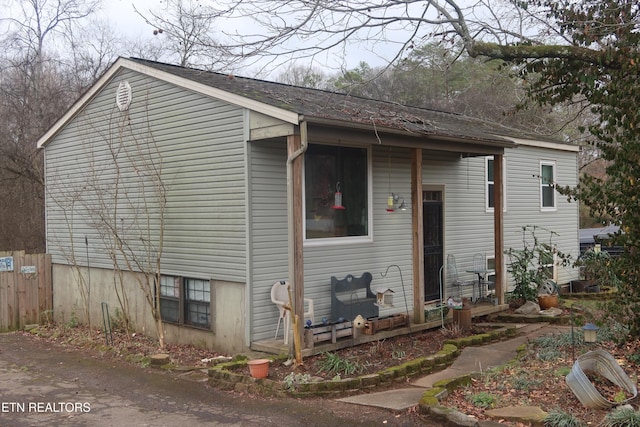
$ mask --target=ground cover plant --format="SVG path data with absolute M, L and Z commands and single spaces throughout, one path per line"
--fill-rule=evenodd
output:
M 487 419 L 486 410 L 497 407 L 532 405 L 540 407 L 550 414 L 545 426 L 626 425 L 634 425 L 632 420 L 640 415 L 632 410 L 620 413 L 611 411 L 586 408 L 577 398 L 567 384 L 565 379 L 579 355 L 595 349 L 603 349 L 611 354 L 633 382 L 637 384 L 640 367 L 637 355 L 640 351 L 640 341 L 633 339 L 620 344 L 619 337 L 626 333 L 624 325 L 610 322 L 602 323 L 602 313 L 597 313 L 599 304 L 581 301 L 582 307 L 573 307 L 578 314 L 574 319 L 574 328 L 566 327 L 559 333 L 540 337 L 532 341 L 520 354 L 518 358 L 504 366 L 483 372 L 474 377 L 471 384 L 453 391 L 442 403 L 447 406 L 454 407 L 463 412 L 481 419 Z M 586 376 L 604 398 L 613 402 L 622 402 L 633 397 L 602 376 L 587 371 Z M 597 343 L 585 343 L 581 327 L 585 320 L 599 319 L 600 326 Z M 640 403 L 640 399 L 636 398 L 628 402 L 636 409 Z M 587 305 L 590 310 L 582 311 Z
M 469 330 L 463 330 L 453 325 L 446 325 L 445 327 L 389 338 L 377 340 L 372 342 L 329 352 L 325 352 L 312 356 L 305 357 L 301 366 L 296 366 L 280 362 L 273 363 L 270 368 L 269 378 L 276 381 L 282 381 L 289 376 L 299 377 L 304 375 L 312 381 L 340 379 L 376 373 L 389 367 L 396 366 L 419 357 L 434 354 L 441 350 L 446 340 L 482 333 L 492 328 L 475 327 Z
M 469 386 L 456 390 L 442 403 L 483 419 L 488 419 L 485 413 L 488 409 L 512 405 L 535 405 L 552 414 L 556 421 L 548 426 L 577 426 L 591 421 L 591 425 L 631 426 L 638 415 L 634 411 L 611 414 L 609 424 L 605 424 L 608 412 L 584 408 L 565 383 L 565 379 L 578 355 L 591 349 L 602 348 L 611 353 L 636 384 L 640 368 L 640 341 L 632 340 L 620 343 L 619 336 L 625 333 L 624 325 L 606 323 L 598 303 L 584 300 L 576 301 L 569 310 L 570 302 L 563 298 L 562 302 L 565 315 L 571 314 L 575 326 L 573 338 L 568 327 L 563 327 L 561 333 L 542 337 L 529 344 L 517 360 L 500 369 L 482 372 Z M 448 325 L 444 328 L 438 328 L 408 335 L 378 340 L 373 342 L 304 358 L 303 366 L 293 367 L 280 363 L 271 365 L 268 379 L 282 382 L 286 388 L 293 391 L 302 383 L 373 373 L 440 350 L 446 340 L 486 331 L 480 328 L 466 332 Z M 157 342 L 140 334 L 127 334 L 121 329 L 115 329 L 108 345 L 102 332 L 96 329 L 90 330 L 73 322 L 66 324 L 48 324 L 27 333 L 34 338 L 53 342 L 69 351 L 78 350 L 91 353 L 94 357 L 121 358 L 144 368 L 149 368 L 149 356 L 158 352 Z M 189 370 L 189 377 L 200 380 L 206 379 L 206 368 L 213 365 L 217 358 L 234 356 L 187 345 L 168 345 L 166 351 L 169 355 L 171 363 L 182 376 Z M 584 344 L 581 327 L 586 321 L 599 323 L 598 342 L 594 344 Z M 613 401 L 624 400 L 627 396 L 603 382 L 597 386 L 602 395 Z M 393 387 L 406 387 L 407 383 L 395 383 Z M 631 403 L 636 407 L 639 402 L 635 399 Z M 592 376 L 591 381 L 598 383 L 598 379 Z

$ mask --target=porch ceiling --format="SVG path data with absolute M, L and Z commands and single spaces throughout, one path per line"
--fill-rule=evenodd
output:
M 420 148 L 426 150 L 453 152 L 460 153 L 466 157 L 471 156 L 494 155 L 503 154 L 505 148 L 517 146 L 514 142 L 506 138 L 492 135 L 479 136 L 465 135 L 454 135 L 452 131 L 448 134 L 430 133 L 418 133 L 406 130 L 383 128 L 357 123 L 350 123 L 321 120 L 311 118 L 308 127 L 308 139 L 313 142 L 335 143 L 346 142 L 351 144 L 376 145 L 410 148 Z

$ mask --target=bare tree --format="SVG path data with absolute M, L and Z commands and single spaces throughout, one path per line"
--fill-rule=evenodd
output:
M 86 319 L 90 319 L 90 313 L 96 311 L 90 300 L 89 257 L 93 259 L 93 267 L 112 269 L 111 281 L 121 315 L 119 319 L 127 332 L 133 330 L 136 313 L 130 302 L 133 292 L 132 283 L 136 284 L 151 314 L 160 349 L 165 347 L 165 338 L 160 307 L 160 275 L 164 241 L 166 196 L 168 189 L 163 176 L 163 158 L 152 132 L 149 119 L 142 114 L 131 117 L 128 110 L 122 111 L 114 104 L 110 114 L 97 116 L 82 111 L 74 121 L 82 136 L 75 148 L 77 156 L 85 167 L 69 173 L 58 171 L 55 163 L 51 165 L 53 179 L 48 182 L 50 199 L 49 214 L 52 221 L 62 225 L 49 234 L 49 244 L 64 255 L 71 270 L 74 274 Z M 91 250 L 81 247 L 88 244 L 87 239 L 91 242 Z M 86 249 L 86 259 L 82 249 Z
M 5 29 L 5 41 L 11 51 L 21 53 L 25 56 L 32 59 L 34 64 L 42 62 L 46 41 L 50 38 L 61 35 L 78 21 L 83 19 L 94 13 L 99 4 L 99 0 L 86 1 L 82 0 L 24 0 L 12 2 L 9 6 L 9 10 L 16 10 L 20 12 L 15 16 L 9 16 L 0 20 Z
M 105 70 L 113 63 L 122 52 L 126 51 L 128 41 L 116 35 L 115 29 L 106 22 L 87 18 L 83 26 L 69 28 L 63 36 L 68 47 L 61 65 L 69 79 L 69 83 L 75 92 L 79 94 L 83 92 L 100 77 Z
M 100 125 L 87 122 L 87 129 L 94 129 L 93 136 L 87 137 L 85 149 L 90 166 L 82 183 L 81 205 L 85 215 L 84 219 L 101 242 L 113 266 L 114 289 L 125 320 L 125 327 L 130 328 L 132 316 L 129 304 L 129 292 L 126 275 L 132 272 L 152 315 L 160 348 L 164 348 L 165 342 L 160 306 L 160 276 L 164 237 L 166 197 L 167 189 L 162 173 L 162 156 L 150 129 L 132 131 L 127 111 L 114 111 L 109 121 L 109 128 L 106 133 L 98 131 Z M 75 189 L 64 190 L 69 194 L 76 194 Z M 112 172 L 104 175 L 105 168 Z M 106 149 L 106 153 L 97 153 Z
M 523 35 L 531 32 L 538 18 L 513 7 L 509 1 L 494 0 L 456 1 L 451 0 L 361 1 L 256 0 L 249 2 L 234 0 L 223 0 L 218 2 L 217 16 L 221 27 L 226 29 L 218 39 L 216 46 L 237 57 L 259 60 L 268 59 L 273 66 L 285 63 L 294 58 L 316 58 L 322 55 L 347 58 L 347 46 L 355 46 L 362 51 L 368 51 L 372 58 L 381 58 L 391 63 L 402 58 L 416 45 L 424 44 L 437 39 L 453 39 L 462 35 L 469 46 L 477 39 L 485 40 L 489 36 L 495 41 L 509 42 L 533 39 Z
M 83 194 L 87 189 L 83 186 L 74 188 L 70 187 L 68 191 L 61 193 L 53 193 L 51 198 L 53 202 L 62 215 L 62 221 L 63 227 L 60 235 L 53 234 L 51 240 L 53 242 L 64 240 L 70 243 L 63 245 L 59 245 L 60 250 L 73 270 L 75 280 L 81 301 L 84 318 L 84 322 L 88 325 L 88 329 L 91 330 L 91 310 L 90 266 L 88 250 L 88 241 L 86 236 L 84 236 L 85 249 L 86 257 L 83 257 L 82 251 L 79 245 L 81 236 L 76 236 L 76 228 L 77 222 L 81 222 L 82 218 L 78 214 L 78 206 L 81 206 Z M 60 181 L 52 185 L 59 187 L 67 186 Z
M 8 12 L 0 21 L 0 37 L 4 48 L 0 55 L 0 139 L 0 196 L 4 202 L 0 213 L 3 230 L 0 248 L 9 250 L 20 249 L 36 252 L 44 252 L 44 195 L 42 153 L 36 149 L 35 141 L 70 104 L 77 94 L 68 84 L 68 80 L 54 55 L 55 47 L 64 33 L 95 10 L 98 1 L 58 0 L 11 1 L 4 10 Z
M 328 77 L 321 69 L 310 66 L 291 64 L 283 71 L 279 73 L 275 80 L 282 83 L 298 86 L 319 89 L 325 89 L 329 86 Z
M 163 40 L 161 44 L 164 54 L 169 56 L 169 61 L 174 62 L 182 66 L 192 66 L 210 70 L 222 70 L 230 66 L 225 60 L 225 50 L 218 45 L 213 35 L 215 31 L 214 23 L 221 15 L 216 9 L 199 0 L 167 0 L 160 9 L 154 9 L 146 11 L 140 11 L 134 8 L 137 14 L 144 18 L 150 26 L 150 31 Z

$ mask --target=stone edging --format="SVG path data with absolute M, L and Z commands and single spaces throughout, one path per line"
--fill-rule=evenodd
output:
M 569 315 L 557 316 L 546 316 L 538 314 L 533 314 L 527 315 L 511 313 L 500 313 L 494 316 L 494 320 L 498 322 L 511 323 L 547 323 L 557 325 L 570 325 L 571 319 Z
M 220 364 L 208 369 L 208 381 L 210 385 L 218 389 L 257 393 L 270 396 L 287 396 L 298 397 L 321 396 L 337 397 L 342 395 L 354 393 L 364 389 L 388 386 L 396 382 L 403 382 L 409 378 L 441 370 L 450 365 L 460 353 L 461 349 L 467 346 L 479 345 L 514 337 L 517 333 L 516 327 L 512 325 L 506 325 L 486 333 L 462 338 L 447 340 L 440 351 L 432 355 L 420 357 L 406 362 L 398 366 L 387 368 L 376 373 L 346 379 L 303 382 L 289 386 L 283 382 L 267 379 L 255 379 L 248 375 L 247 359 L 243 358 Z M 281 355 L 268 358 L 274 362 L 284 362 L 288 356 Z
M 440 402 L 446 398 L 449 393 L 459 388 L 470 384 L 475 376 L 475 374 L 466 374 L 455 378 L 441 380 L 433 384 L 432 388 L 424 392 L 418 403 L 418 411 L 422 414 L 429 415 L 432 420 L 441 422 L 442 425 L 461 426 L 477 426 L 477 419 L 462 412 L 456 409 L 440 405 Z M 526 343 L 515 349 L 519 354 L 526 349 Z M 532 425 L 540 425 L 533 421 Z

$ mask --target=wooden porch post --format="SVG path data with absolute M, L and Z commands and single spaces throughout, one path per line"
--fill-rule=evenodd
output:
M 495 240 L 494 245 L 496 277 L 495 275 L 496 285 L 496 294 L 499 305 L 504 303 L 506 279 L 504 268 L 504 222 L 503 209 L 504 203 L 503 178 L 503 155 L 494 155 L 493 169 L 494 175 L 494 232 Z
M 420 324 L 425 322 L 424 307 L 424 247 L 423 224 L 422 182 L 422 149 L 416 147 L 412 152 L 411 185 L 412 212 L 413 276 L 413 293 L 414 323 Z
M 293 315 L 299 315 L 298 329 L 293 331 L 294 335 L 294 344 L 296 341 L 296 334 L 298 334 L 298 339 L 301 339 L 304 319 L 302 317 L 304 310 L 304 276 L 303 253 L 303 243 L 302 180 L 303 162 L 304 156 L 300 155 L 294 158 L 290 177 L 292 185 L 292 190 L 288 201 L 289 241 L 288 249 L 289 253 L 289 280 L 292 287 L 292 297 Z M 297 150 L 301 148 L 301 135 L 289 135 L 287 138 L 287 149 L 289 158 L 295 154 Z M 291 185 L 288 181 L 287 185 Z

